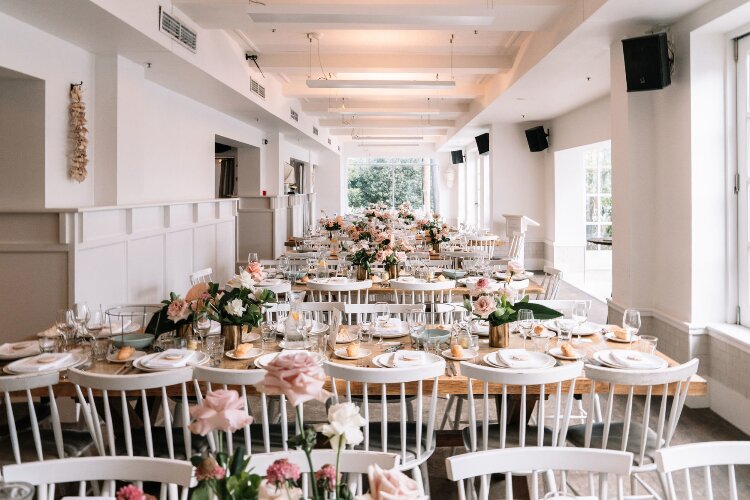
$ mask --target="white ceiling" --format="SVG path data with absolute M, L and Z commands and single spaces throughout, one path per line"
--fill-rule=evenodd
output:
M 301 100 L 304 112 L 320 117 L 321 124 L 343 139 L 361 136 L 423 136 L 422 143 L 432 143 L 443 149 L 463 146 L 492 122 L 547 120 L 607 93 L 609 86 L 609 45 L 631 26 L 667 24 L 698 7 L 709 0 L 277 0 L 175 0 L 175 5 L 203 28 L 225 30 L 249 52 L 256 53 L 261 68 L 279 79 L 287 96 Z M 455 80 L 455 88 L 436 90 L 412 89 L 310 89 L 304 82 L 308 79 L 352 79 Z

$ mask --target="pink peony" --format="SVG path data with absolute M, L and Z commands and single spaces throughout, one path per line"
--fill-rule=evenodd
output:
M 492 313 L 496 310 L 497 306 L 495 299 L 493 297 L 484 295 L 486 296 L 481 296 L 476 299 L 473 304 L 473 312 L 482 318 L 486 318 Z
M 507 267 L 507 271 L 512 275 L 524 273 L 525 271 L 523 264 L 517 261 L 512 260 L 508 262 Z
M 298 352 L 293 354 L 279 355 L 267 365 L 264 380 L 256 387 L 262 392 L 272 395 L 285 395 L 294 407 L 311 400 L 326 401 L 330 395 L 323 387 L 326 381 L 326 376 L 321 366 L 317 363 L 316 358 L 307 352 Z
M 315 479 L 318 484 L 322 484 L 330 491 L 335 491 L 337 481 L 337 477 L 336 470 L 334 466 L 330 464 L 325 464 L 322 468 L 315 473 Z
M 489 279 L 485 277 L 483 277 L 478 279 L 476 283 L 476 288 L 480 290 L 486 289 L 490 286 L 490 282 L 491 283 Z
M 369 497 L 373 500 L 414 500 L 427 498 L 420 491 L 418 483 L 414 480 L 410 478 L 396 468 L 389 470 L 385 470 L 376 465 L 371 465 L 368 469 L 368 480 L 370 487 Z
M 298 466 L 287 459 L 283 458 L 275 461 L 267 468 L 266 477 L 267 482 L 276 486 L 279 486 L 288 481 L 297 482 L 301 476 L 301 472 Z
M 203 403 L 190 409 L 191 416 L 195 419 L 189 426 L 190 432 L 204 436 L 215 430 L 233 432 L 250 424 L 254 420 L 245 412 L 245 402 L 235 390 L 220 389 L 208 392 L 204 398 Z
M 116 500 L 148 500 L 155 498 L 151 495 L 147 495 L 140 489 L 134 485 L 130 484 L 122 487 L 117 491 L 116 496 Z
M 190 304 L 181 298 L 177 298 L 170 303 L 167 309 L 167 315 L 168 319 L 176 323 L 179 321 L 187 319 L 191 315 Z

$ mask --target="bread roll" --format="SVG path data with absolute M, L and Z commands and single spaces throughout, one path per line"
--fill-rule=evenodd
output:
M 539 324 L 535 324 L 533 328 L 533 333 L 537 335 L 540 335 L 544 333 L 545 329 L 545 328 L 543 325 Z
M 348 344 L 346 349 L 348 357 L 356 357 L 359 353 L 359 344 L 357 343 L 351 343 L 349 344 Z
M 458 358 L 462 358 L 463 356 L 464 351 L 462 346 L 458 344 L 455 344 L 451 345 L 451 355 L 454 357 Z
M 576 355 L 574 348 L 572 347 L 570 343 L 566 342 L 560 346 L 561 350 L 564 356 L 569 357 L 575 357 Z
M 122 361 L 128 360 L 133 354 L 136 350 L 131 346 L 125 346 L 121 348 L 120 348 L 116 355 L 116 359 Z
M 244 344 L 240 344 L 235 348 L 234 352 L 235 356 L 240 357 L 245 357 L 253 347 L 252 344 L 248 343 L 242 343 Z

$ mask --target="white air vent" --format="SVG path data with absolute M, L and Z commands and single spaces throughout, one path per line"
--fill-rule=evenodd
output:
M 252 93 L 254 93 L 260 97 L 264 99 L 265 99 L 265 87 L 251 77 L 250 80 L 250 89 Z
M 331 139 L 329 138 L 328 137 L 327 142 L 330 146 L 332 143 Z
M 313 134 L 317 136 L 319 135 L 319 131 L 317 127 L 313 126 Z
M 197 33 L 193 30 L 189 28 L 177 18 L 167 13 L 160 6 L 159 13 L 159 19 L 160 31 L 161 31 L 190 50 L 196 53 L 197 47 Z
M 297 122 L 299 121 L 299 117 L 298 112 L 293 109 L 290 108 L 290 113 L 291 119 Z

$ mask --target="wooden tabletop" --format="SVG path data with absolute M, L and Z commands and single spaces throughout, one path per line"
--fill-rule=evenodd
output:
M 393 339 L 387 339 L 385 344 L 379 344 L 376 333 L 372 342 L 360 344 L 362 348 L 366 348 L 372 351 L 371 356 L 358 360 L 346 360 L 339 358 L 329 350 L 326 354 L 327 362 L 345 364 L 376 369 L 388 369 L 373 367 L 372 358 L 382 353 L 395 342 L 404 344 L 404 349 L 411 349 L 411 344 L 408 336 Z M 466 377 L 461 374 L 460 362 L 446 360 L 447 365 L 446 373 L 440 377 L 438 391 L 440 395 L 453 394 L 466 395 L 468 391 L 468 382 Z M 583 338 L 591 341 L 574 346 L 585 354 L 585 361 L 596 351 L 607 349 L 630 349 L 629 344 L 612 342 L 607 340 L 597 333 Z M 254 359 L 241 361 L 231 359 L 225 356 L 220 363 L 219 368 L 238 370 L 257 369 L 254 364 Z M 691 380 L 688 396 L 702 396 L 708 393 L 707 380 L 697 375 Z M 123 365 L 104 361 L 93 363 L 88 370 L 98 373 L 115 374 Z M 477 357 L 469 362 L 485 365 L 481 356 L 498 349 L 489 347 L 487 337 L 480 337 L 480 349 Z M 576 380 L 575 393 L 582 394 L 590 392 L 592 382 L 584 375 Z M 61 381 L 56 390 L 57 395 L 75 396 L 74 388 L 65 381 Z M 511 334 L 509 347 L 516 348 L 523 347 L 524 341 L 518 334 Z M 417 391 L 417 383 L 408 383 L 406 387 L 407 394 L 415 395 Z M 502 392 L 502 386 L 491 384 L 489 388 L 489 394 L 498 394 Z M 671 367 L 679 364 L 661 352 L 656 353 L 668 362 Z M 507 388 L 509 394 L 520 394 L 522 388 L 511 386 Z M 426 394 L 432 389 L 432 381 L 425 381 L 423 389 Z M 352 387 L 352 394 L 361 394 L 361 386 L 355 383 Z M 474 382 L 474 393 L 484 391 L 480 382 Z M 274 343 L 267 347 L 267 352 L 278 351 L 278 344 Z M 397 385 L 388 388 L 389 393 L 398 394 L 399 388 Z M 646 387 L 635 388 L 635 394 L 646 394 Z M 623 387 L 615 389 L 617 394 L 627 394 L 627 388 Z M 525 347 L 531 351 L 534 347 L 532 341 L 527 339 Z M 345 389 L 343 382 L 339 382 L 337 389 L 341 395 Z M 549 347 L 555 347 L 558 342 L 556 337 L 551 339 Z M 653 387 L 653 394 L 661 394 L 661 387 Z M 606 392 L 607 388 L 603 385 L 597 388 L 597 392 Z M 342 326 L 342 333 L 346 333 L 348 329 L 357 327 Z M 526 394 L 535 394 L 534 388 L 528 388 Z M 261 347 L 259 339 L 252 343 L 257 347 Z M 130 374 L 141 373 L 131 370 Z M 637 341 L 632 348 L 637 349 Z M 670 389 L 670 394 L 674 389 L 674 384 Z M 562 364 L 570 361 L 557 361 Z M 330 381 L 327 386 L 331 390 Z M 343 347 L 345 343 L 337 345 Z
M 390 287 L 387 283 L 373 283 L 372 287 L 367 290 L 371 294 L 391 294 L 394 292 L 394 288 Z M 530 279 L 529 282 L 529 287 L 525 288 L 525 293 L 533 295 L 544 294 L 545 290 L 541 285 Z M 466 286 L 457 286 L 451 289 L 451 293 L 454 295 L 469 295 L 470 291 Z M 310 289 L 306 285 L 295 284 L 291 286 L 293 291 L 305 291 Z

